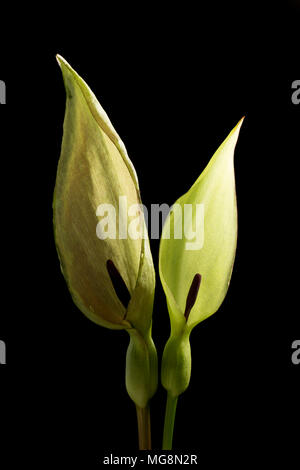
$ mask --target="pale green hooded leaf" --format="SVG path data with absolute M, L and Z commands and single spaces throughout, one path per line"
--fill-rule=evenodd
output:
M 164 226 L 160 244 L 159 261 L 159 270 L 161 280 L 166 296 L 171 323 L 171 336 L 166 348 L 163 361 L 163 382 L 166 387 L 167 382 L 174 381 L 174 377 L 170 379 L 172 372 L 171 362 L 178 371 L 182 367 L 184 378 L 178 380 L 183 383 L 174 387 L 174 395 L 178 395 L 189 381 L 190 365 L 189 335 L 193 327 L 217 311 L 221 304 L 227 292 L 232 272 L 236 249 L 237 237 L 237 213 L 234 168 L 234 151 L 242 121 L 242 119 L 231 132 L 213 156 L 205 169 L 187 193 L 178 199 L 171 210 Z M 196 274 L 201 274 L 201 282 L 199 291 L 194 304 L 187 318 L 184 316 L 188 294 L 193 280 Z M 190 205 L 192 218 L 184 217 L 184 211 L 185 205 Z M 196 223 L 196 210 L 197 204 L 199 209 L 198 223 Z M 194 232 L 198 233 L 194 240 L 190 239 Z M 179 236 L 181 230 L 182 235 L 180 239 Z
M 147 232 L 143 219 L 144 238 L 134 240 L 130 237 L 120 240 L 118 236 L 119 204 L 119 196 L 126 196 L 128 207 L 132 204 L 141 204 L 139 188 L 136 173 L 123 144 L 103 109 L 88 86 L 61 56 L 56 56 L 62 71 L 67 97 L 62 147 L 57 173 L 54 202 L 54 221 L 55 239 L 63 273 L 75 303 L 85 315 L 98 324 L 115 329 L 136 328 L 143 333 L 150 328 L 155 281 L 155 276 Z M 97 207 L 101 204 L 111 204 L 116 208 L 117 238 L 101 240 L 97 237 L 96 228 L 100 218 L 96 215 Z M 108 260 L 112 260 L 124 281 L 131 295 L 131 300 L 127 309 L 120 301 L 113 287 L 106 265 Z M 127 219 L 128 226 L 132 219 Z
M 113 329 L 126 329 L 131 337 L 126 357 L 126 385 L 128 393 L 138 407 L 144 408 L 155 392 L 157 385 L 157 354 L 151 335 L 152 314 L 155 283 L 155 275 L 146 227 L 142 210 L 139 187 L 136 173 L 123 144 L 104 111 L 91 90 L 83 80 L 61 56 L 56 56 L 62 71 L 67 97 L 62 147 L 58 166 L 53 206 L 55 240 L 63 274 L 75 303 L 88 318 L 100 325 Z M 119 196 L 127 196 L 127 209 L 133 205 L 141 209 L 137 228 L 141 236 L 134 239 L 130 236 L 124 238 L 119 229 Z M 99 239 L 96 231 L 99 220 L 97 209 L 100 204 L 109 204 L 116 209 L 116 239 Z M 126 285 L 130 295 L 129 305 L 123 305 L 116 292 L 107 268 L 107 261 L 112 262 Z M 120 211 L 123 219 L 129 228 L 132 221 L 128 216 L 128 212 Z

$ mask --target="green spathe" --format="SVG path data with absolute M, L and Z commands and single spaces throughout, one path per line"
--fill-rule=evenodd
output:
M 227 292 L 231 276 L 235 256 L 237 237 L 237 213 L 233 156 L 243 118 L 231 132 L 216 152 L 205 169 L 187 193 L 177 200 L 175 206 L 203 204 L 204 210 L 204 242 L 202 248 L 198 250 L 187 250 L 189 240 L 184 237 L 180 239 L 174 238 L 174 220 L 177 221 L 176 212 L 171 210 L 164 226 L 163 233 L 170 230 L 170 239 L 162 236 L 160 244 L 159 263 L 159 271 L 162 284 L 165 292 L 171 323 L 171 336 L 165 347 L 162 364 L 162 382 L 165 388 L 175 397 L 182 393 L 187 387 L 189 383 L 191 370 L 191 357 L 189 341 L 189 334 L 195 326 L 218 310 Z M 194 304 L 187 318 L 184 316 L 187 297 L 192 281 L 198 272 L 201 276 L 201 285 Z M 196 224 L 193 218 L 190 222 L 191 228 Z M 196 209 L 190 213 L 195 214 Z
M 96 230 L 98 221 L 97 208 L 100 204 L 111 204 L 117 209 L 119 196 L 126 196 L 129 204 L 142 204 L 136 172 L 128 156 L 124 145 L 92 91 L 83 80 L 61 56 L 56 56 L 62 71 L 67 96 L 62 147 L 58 166 L 53 204 L 54 214 L 54 235 L 62 271 L 75 304 L 89 319 L 102 326 L 113 329 L 126 329 L 130 334 L 130 350 L 139 351 L 139 360 L 127 353 L 127 366 L 130 366 L 131 376 L 135 374 L 140 378 L 140 391 L 135 391 L 131 382 L 127 380 L 127 390 L 138 406 L 143 407 L 154 393 L 157 381 L 156 352 L 153 344 L 150 340 L 155 282 L 155 274 L 146 227 L 144 221 L 142 229 L 145 236 L 136 240 L 129 237 L 125 239 L 110 239 L 101 240 L 97 237 Z M 130 294 L 129 304 L 124 306 L 117 295 L 106 265 L 111 260 L 125 283 Z M 144 361 L 152 366 L 145 369 L 140 366 Z M 137 337 L 136 348 L 131 347 Z M 144 349 L 140 348 L 143 341 Z M 144 359 L 141 358 L 143 349 Z

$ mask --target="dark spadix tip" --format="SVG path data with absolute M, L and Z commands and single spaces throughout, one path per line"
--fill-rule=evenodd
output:
M 197 299 L 198 293 L 200 286 L 201 280 L 201 276 L 198 272 L 194 277 L 189 290 L 187 297 L 185 311 L 184 315 L 187 321 L 191 310 L 195 303 Z
M 127 309 L 129 303 L 131 298 L 130 292 L 129 292 L 127 287 L 120 273 L 116 267 L 112 260 L 107 260 L 106 264 L 107 270 L 113 285 L 115 291 L 119 299 L 126 309 Z

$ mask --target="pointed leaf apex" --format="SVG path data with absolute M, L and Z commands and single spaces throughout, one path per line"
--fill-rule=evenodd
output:
M 234 128 L 232 132 L 232 133 L 236 133 L 235 132 L 239 133 L 241 127 L 245 118 L 245 116 L 243 116 L 238 122 Z
M 229 134 L 227 138 L 228 139 L 225 139 L 224 143 L 229 140 L 234 136 L 235 136 L 236 141 L 237 141 L 241 127 L 245 118 L 245 116 L 243 116 L 238 122 L 236 125 Z
M 56 59 L 59 65 L 61 66 L 63 64 L 70 67 L 70 66 L 66 60 L 59 54 L 56 54 Z

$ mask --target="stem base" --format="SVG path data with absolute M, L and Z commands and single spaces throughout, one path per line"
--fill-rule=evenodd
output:
M 139 445 L 139 449 L 142 450 L 151 450 L 151 430 L 150 411 L 150 407 L 148 404 L 145 408 L 141 408 L 137 406 L 136 405 L 137 415 L 138 427 Z
M 172 446 L 174 426 L 176 412 L 178 397 L 173 397 L 168 391 L 167 399 L 165 419 L 164 427 L 163 440 L 163 444 L 162 449 L 165 450 L 172 450 Z

